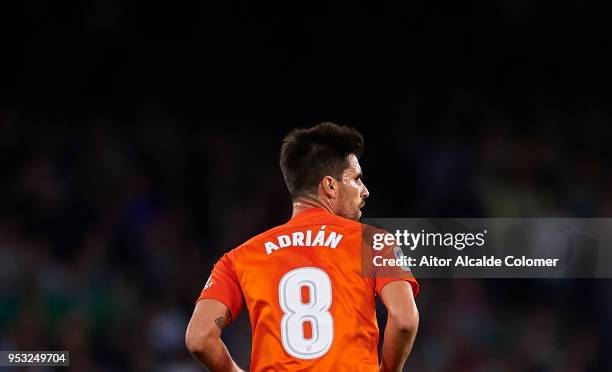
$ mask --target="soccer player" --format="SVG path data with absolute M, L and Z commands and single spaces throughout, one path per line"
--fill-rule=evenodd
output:
M 256 236 L 224 255 L 216 264 L 198 299 L 186 333 L 186 345 L 195 358 L 212 371 L 240 371 L 220 337 L 222 330 L 236 318 L 246 301 L 252 327 L 252 344 L 251 371 L 401 371 L 416 337 L 419 315 L 413 298 L 418 292 L 418 284 L 410 272 L 398 269 L 400 274 L 385 277 L 364 275 L 362 241 L 361 210 L 369 193 L 362 181 L 362 173 L 358 159 L 363 149 L 363 137 L 355 129 L 330 123 L 323 123 L 308 129 L 295 129 L 286 136 L 281 147 L 280 165 L 293 201 L 293 215 L 290 221 Z M 375 305 L 375 295 L 379 295 L 388 311 L 380 365 L 378 359 L 378 329 Z

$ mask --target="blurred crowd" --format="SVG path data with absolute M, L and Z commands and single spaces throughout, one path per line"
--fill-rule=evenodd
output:
M 0 112 L 0 350 L 69 350 L 72 371 L 195 371 L 201 369 L 184 347 L 184 332 L 195 302 L 216 260 L 223 254 L 259 232 L 288 220 L 292 207 L 277 163 L 280 140 L 293 127 L 312 123 L 294 121 L 261 128 L 261 123 L 212 122 L 153 110 L 119 117 L 90 115 L 82 118 L 35 116 L 14 109 Z M 467 94 L 458 94 L 429 112 L 410 98 L 398 104 L 380 123 L 337 121 L 359 127 L 367 142 L 362 164 L 371 196 L 364 213 L 370 217 L 609 217 L 612 211 L 612 185 L 609 116 L 593 107 L 568 111 L 550 108 L 517 116 L 492 105 L 478 108 Z M 422 280 L 418 302 L 422 325 L 405 371 L 483 371 L 610 371 L 608 335 L 612 329 L 612 299 L 609 280 L 575 279 Z M 248 368 L 250 348 L 250 324 L 244 312 L 223 334 L 231 352 L 243 368 Z

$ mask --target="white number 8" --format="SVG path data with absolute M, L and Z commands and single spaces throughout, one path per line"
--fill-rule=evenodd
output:
M 333 319 L 329 311 L 332 300 L 332 290 L 330 278 L 323 270 L 315 267 L 305 267 L 290 271 L 283 276 L 279 285 L 279 302 L 284 314 L 281 320 L 281 336 L 283 347 L 288 354 L 298 359 L 312 359 L 321 357 L 328 352 L 333 341 Z M 304 322 L 311 322 L 312 336 L 309 340 L 304 337 Z M 308 287 L 310 298 L 308 303 L 303 303 L 301 293 L 302 287 Z

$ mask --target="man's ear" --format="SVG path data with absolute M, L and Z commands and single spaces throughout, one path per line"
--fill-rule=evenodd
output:
M 326 176 L 321 180 L 320 185 L 321 189 L 322 189 L 325 196 L 331 199 L 336 198 L 338 194 L 338 182 L 333 177 L 329 176 Z

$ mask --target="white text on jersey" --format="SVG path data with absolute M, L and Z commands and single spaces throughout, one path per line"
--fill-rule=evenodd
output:
M 300 231 L 296 231 L 287 235 L 280 235 L 276 237 L 276 242 L 268 241 L 265 244 L 265 248 L 268 255 L 281 248 L 302 246 L 307 247 L 314 247 L 319 246 L 324 247 L 328 247 L 335 249 L 342 239 L 343 235 L 332 231 L 325 231 L 327 225 L 323 225 L 318 231 L 316 229 L 314 235 L 312 230 Z

